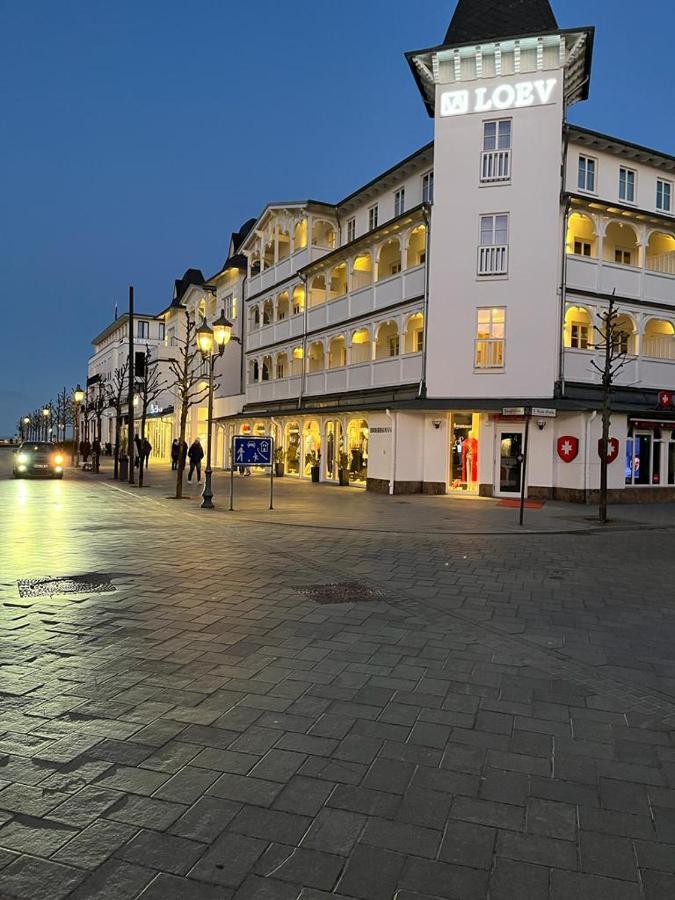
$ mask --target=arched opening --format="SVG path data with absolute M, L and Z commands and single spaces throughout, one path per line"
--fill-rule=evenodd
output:
M 400 344 L 398 324 L 394 321 L 388 321 L 380 325 L 377 330 L 376 336 L 375 359 L 384 359 L 399 356 Z
M 250 261 L 250 277 L 254 277 L 260 274 L 261 269 L 261 265 L 259 252 L 251 254 Z
M 626 314 L 622 314 L 616 317 L 614 330 L 615 338 L 615 343 L 622 353 L 629 355 L 636 355 L 637 349 L 636 326 L 632 317 Z
M 584 350 L 592 349 L 593 343 L 593 324 L 591 315 L 585 308 L 578 306 L 572 306 L 567 309 L 565 316 L 564 337 L 564 346 L 569 349 Z
M 359 484 L 365 484 L 367 480 L 368 454 L 369 431 L 367 420 L 354 419 L 349 422 L 347 433 L 347 449 L 350 481 Z
M 200 322 L 206 319 L 207 314 L 206 301 L 204 297 L 199 301 L 198 308 L 198 313 Z
M 345 295 L 347 292 L 347 267 L 345 262 L 332 269 L 330 280 L 330 295 L 332 299 Z
M 616 222 L 611 222 L 607 229 L 604 241 L 604 257 L 606 261 L 628 266 L 637 266 L 639 259 L 639 250 L 637 234 L 632 226 L 626 223 Z
M 318 474 L 317 469 L 320 465 L 321 455 L 321 433 L 318 421 L 314 420 L 310 420 L 305 423 L 303 436 L 304 454 L 304 475 L 318 481 Z
M 595 258 L 597 254 L 596 235 L 593 221 L 589 216 L 575 212 L 569 217 L 567 236 L 567 253 L 571 255 L 581 256 L 591 258 Z
M 281 261 L 290 255 L 290 232 L 286 229 L 280 229 L 278 232 L 278 260 Z
M 260 313 L 259 308 L 256 304 L 255 306 L 251 307 L 249 314 L 249 325 L 252 330 L 257 329 L 260 324 Z
M 371 253 L 367 252 L 356 257 L 352 270 L 352 280 L 353 290 L 358 290 L 372 284 L 373 276 L 373 269 Z
M 342 468 L 348 471 L 348 456 L 344 450 L 343 444 L 342 429 L 340 420 L 333 420 L 326 423 L 325 471 L 327 479 L 337 481 L 339 476 L 339 470 Z
M 312 231 L 312 245 L 324 249 L 334 249 L 336 244 L 336 234 L 334 226 L 329 222 L 320 219 L 314 221 Z
M 272 299 L 270 298 L 264 302 L 263 306 L 262 317 L 262 322 L 263 326 L 269 325 L 273 323 L 274 315 L 274 308 Z
M 250 360 L 248 366 L 248 380 L 249 384 L 253 384 L 258 382 L 259 378 L 259 365 L 257 360 Z
M 288 362 L 288 354 L 285 352 L 281 352 L 277 354 L 276 361 L 276 379 L 284 379 L 287 377 L 289 369 Z
M 294 348 L 291 355 L 290 366 L 290 373 L 292 377 L 297 377 L 302 375 L 304 352 L 302 347 L 300 346 Z
M 307 356 L 307 372 L 310 374 L 324 371 L 325 366 L 324 355 L 324 347 L 322 342 L 316 341 L 309 345 Z
M 294 251 L 305 249 L 307 246 L 308 228 L 306 219 L 303 219 L 295 225 L 294 232 Z
M 299 475 L 300 471 L 300 431 L 298 422 L 288 422 L 285 427 L 285 450 L 286 474 Z
M 407 267 L 410 268 L 423 264 L 426 260 L 426 226 L 422 224 L 412 230 L 409 238 L 407 254 Z
M 420 312 L 412 315 L 408 318 L 405 331 L 404 353 L 418 353 L 423 351 L 424 337 L 424 314 Z
M 342 334 L 332 338 L 329 343 L 328 354 L 328 369 L 334 369 L 346 366 L 346 347 L 345 338 Z
M 378 281 L 386 279 L 400 273 L 402 269 L 401 247 L 398 239 L 393 239 L 388 241 L 381 247 L 379 255 L 377 271 Z
M 272 356 L 265 356 L 262 361 L 261 380 L 264 381 L 269 381 L 272 376 Z
M 655 232 L 650 235 L 647 251 L 646 265 L 647 269 L 664 274 L 675 275 L 675 237 L 669 234 L 660 232 Z
M 651 319 L 646 323 L 642 344 L 642 355 L 650 358 L 669 360 L 675 359 L 675 328 L 669 320 Z
M 327 295 L 326 280 L 324 275 L 317 275 L 312 280 L 310 284 L 310 297 L 309 306 L 312 308 L 325 303 L 327 299 Z
M 305 303 L 305 289 L 303 285 L 298 285 L 293 289 L 292 296 L 292 309 L 293 315 L 298 315 L 304 311 Z
M 360 328 L 352 334 L 350 360 L 351 364 L 359 364 L 371 361 L 371 354 L 370 333 L 368 328 Z
M 277 320 L 281 321 L 285 319 L 289 316 L 290 308 L 289 293 L 287 291 L 280 293 L 277 299 Z
M 274 249 L 274 239 L 270 238 L 265 245 L 264 253 L 263 256 L 264 268 L 267 269 L 273 266 L 275 262 Z

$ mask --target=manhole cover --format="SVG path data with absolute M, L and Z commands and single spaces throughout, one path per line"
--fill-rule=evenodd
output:
M 347 582 L 345 583 L 334 583 L 297 588 L 298 592 L 308 597 L 316 603 L 323 604 L 370 602 L 383 599 L 383 593 L 358 582 Z
M 116 590 L 107 574 L 92 574 L 20 580 L 18 582 L 19 595 L 23 598 L 58 594 L 81 593 L 93 593 L 112 592 Z

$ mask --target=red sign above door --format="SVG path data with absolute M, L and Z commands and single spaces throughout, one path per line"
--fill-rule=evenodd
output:
M 579 448 L 579 439 L 576 437 L 567 435 L 559 438 L 557 442 L 557 453 L 561 460 L 566 463 L 571 463 L 578 456 Z
M 606 455 L 607 462 L 610 464 L 616 460 L 619 456 L 620 444 L 618 439 L 614 438 L 610 438 L 608 442 L 608 449 Z M 604 455 L 604 442 L 601 438 L 598 442 L 598 456 L 602 459 Z
M 658 393 L 658 403 L 661 408 L 670 408 L 673 404 L 673 392 L 666 390 L 664 390 Z

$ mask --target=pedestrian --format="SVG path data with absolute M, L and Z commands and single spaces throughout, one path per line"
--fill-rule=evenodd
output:
M 149 458 L 152 450 L 152 446 L 146 436 L 142 442 L 142 457 L 145 464 L 145 468 L 147 472 L 149 462 Z
M 188 450 L 187 444 L 184 440 L 179 442 L 179 466 L 181 471 L 185 469 Z
M 85 439 L 82 443 L 82 451 L 81 451 L 84 464 L 87 463 L 91 452 L 91 445 L 88 439 Z
M 136 450 L 135 461 L 135 467 L 138 468 L 142 459 L 143 453 L 143 449 L 141 439 L 137 433 L 134 438 L 134 442 Z
M 177 470 L 179 461 L 180 453 L 180 446 L 179 441 L 177 438 L 173 440 L 171 448 L 171 454 L 172 470 Z
M 191 481 L 193 472 L 196 470 L 197 474 L 197 482 L 201 482 L 201 464 L 204 454 L 199 437 L 194 439 L 194 440 L 188 451 L 188 457 L 190 461 L 190 464 L 188 476 L 188 481 Z
M 94 471 L 98 473 L 100 469 L 101 443 L 98 437 L 96 437 L 93 442 L 92 447 L 94 467 Z

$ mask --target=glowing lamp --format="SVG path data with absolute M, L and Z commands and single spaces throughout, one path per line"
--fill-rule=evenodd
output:
M 30 418 L 26 416 L 26 417 L 23 418 L 23 424 L 27 425 L 30 424 Z
M 42 413 L 45 418 L 49 417 L 50 413 L 50 412 L 49 408 L 45 408 L 47 407 L 43 408 Z
M 78 384 L 75 389 L 73 395 L 73 399 L 76 404 L 81 404 L 85 396 L 85 394 L 80 385 Z
M 219 352 L 222 353 L 225 347 L 229 342 L 231 338 L 232 328 L 232 323 L 227 320 L 223 310 L 219 318 L 213 322 L 213 337 Z
M 211 352 L 213 348 L 214 338 L 214 331 L 207 325 L 205 320 L 203 320 L 202 325 L 196 330 L 195 339 L 202 356 L 207 357 Z

